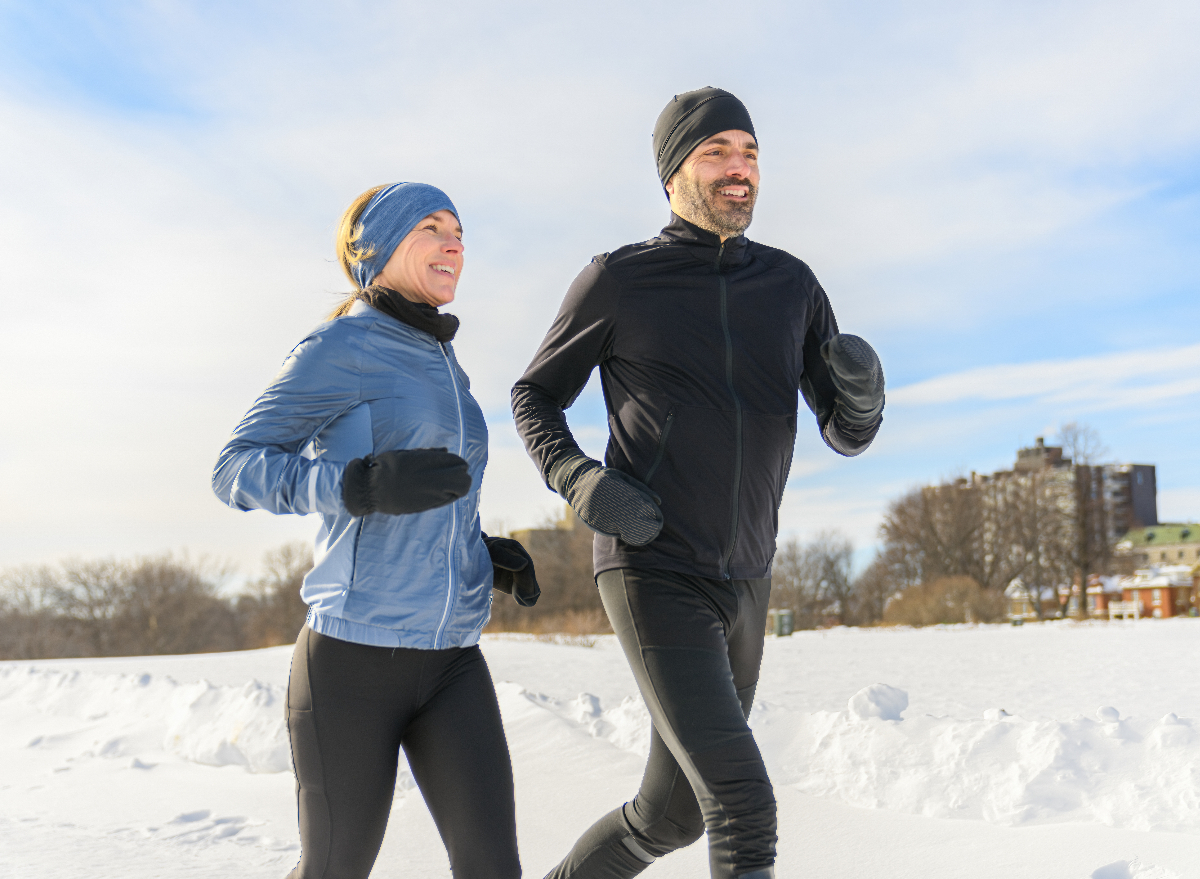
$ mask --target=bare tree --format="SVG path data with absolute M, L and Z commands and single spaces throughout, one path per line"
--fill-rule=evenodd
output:
M 43 567 L 21 567 L 0 572 L 0 659 L 34 659 L 49 656 L 79 656 L 88 654 L 87 645 L 80 641 L 77 627 L 64 624 L 54 600 L 57 584 L 50 569 Z
M 1075 484 L 1074 539 L 1072 549 L 1073 572 L 1079 591 L 1079 616 L 1088 617 L 1086 586 L 1090 573 L 1108 573 L 1112 563 L 1112 549 L 1108 537 L 1108 527 L 1103 492 L 1103 469 L 1094 465 L 1109 452 L 1101 441 L 1099 433 L 1089 425 L 1071 421 L 1060 428 L 1058 440 L 1064 451 L 1071 459 Z
M 193 652 L 236 649 L 241 644 L 232 607 L 217 591 L 222 572 L 210 566 L 169 555 L 131 560 L 70 561 L 62 565 L 3 572 L 0 578 L 0 627 L 18 636 L 0 639 L 0 654 L 5 658 L 42 658 L 58 656 L 101 656 Z
M 889 602 L 906 588 L 920 582 L 913 575 L 908 559 L 898 548 L 886 546 L 877 551 L 870 564 L 861 572 L 852 585 L 853 619 L 855 625 L 870 625 L 882 621 Z
M 71 634 L 72 640 L 79 640 L 86 644 L 84 655 L 97 656 L 116 655 L 123 652 L 119 643 L 120 635 L 116 623 L 129 596 L 129 584 L 125 565 L 115 560 L 84 561 L 73 559 L 63 564 L 60 576 L 55 576 L 47 570 L 46 577 L 50 583 L 48 600 L 59 612 L 65 629 Z
M 249 649 L 282 645 L 294 643 L 307 618 L 308 608 L 300 596 L 300 592 L 304 577 L 313 567 L 312 549 L 307 543 L 298 541 L 283 545 L 265 554 L 263 565 L 265 574 L 250 583 L 246 593 L 238 598 L 236 605 L 243 646 Z
M 803 544 L 794 538 L 785 542 L 779 549 L 772 564 L 772 603 L 775 607 L 791 609 L 796 629 L 812 629 L 833 620 L 848 624 L 853 624 L 854 603 L 850 576 L 853 552 L 852 542 L 837 531 L 823 531 L 811 541 Z
M 120 653 L 141 655 L 190 653 L 234 650 L 240 646 L 234 611 L 218 592 L 218 583 L 223 573 L 202 562 L 197 563 L 167 555 L 139 558 L 127 566 L 124 572 L 125 587 L 122 604 L 113 620 Z
M 1074 478 L 1069 471 L 1050 470 L 999 474 L 994 477 L 961 478 L 939 485 L 916 488 L 889 505 L 880 528 L 891 577 L 900 589 L 949 578 L 968 577 L 989 594 L 1001 594 L 1014 577 L 1021 576 L 1038 588 L 1031 590 L 1039 600 L 1046 586 L 1055 586 L 1070 579 L 1075 532 Z
M 1076 422 L 1069 422 L 1060 427 L 1058 435 L 1058 444 L 1063 448 L 1064 456 L 1069 457 L 1075 465 L 1093 465 L 1109 454 L 1109 450 L 1102 442 L 1098 431 L 1089 425 Z

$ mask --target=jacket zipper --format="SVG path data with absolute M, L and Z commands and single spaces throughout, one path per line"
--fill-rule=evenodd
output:
M 721 315 L 726 351 L 726 361 L 725 365 L 726 381 L 735 406 L 735 421 L 736 427 L 734 472 L 731 511 L 731 519 L 728 548 L 723 558 L 721 572 L 724 579 L 730 579 L 729 566 L 737 542 L 739 521 L 739 500 L 743 458 L 742 404 L 734 386 L 733 375 L 733 349 L 728 317 L 727 296 L 727 283 L 721 268 L 721 260 L 724 248 L 724 241 L 718 249 L 716 265 L 719 280 Z
M 454 574 L 455 542 L 457 529 L 458 501 L 454 501 L 449 505 L 451 510 L 451 526 L 447 554 L 447 597 L 442 619 L 435 636 L 434 649 L 441 649 L 443 636 L 454 600 L 456 580 Z M 457 453 L 461 458 L 464 450 L 464 428 L 461 398 L 457 381 L 445 344 L 439 342 L 439 346 L 445 360 L 455 395 L 458 423 L 458 433 L 459 443 Z
M 643 478 L 642 482 L 648 486 L 650 481 L 660 464 L 664 456 L 667 439 L 673 422 L 674 414 L 673 409 L 669 411 L 659 438 L 656 453 L 651 465 Z

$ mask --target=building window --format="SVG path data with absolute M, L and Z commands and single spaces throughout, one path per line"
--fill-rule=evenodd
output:
M 1161 599 L 1161 589 L 1152 589 L 1152 599 L 1154 603 L 1159 603 Z
M 1166 561 L 1168 557 L 1167 551 L 1166 553 L 1165 551 L 1161 553 L 1161 559 L 1162 561 Z
M 1178 558 L 1182 559 L 1185 557 L 1185 552 L 1181 549 L 1178 554 Z

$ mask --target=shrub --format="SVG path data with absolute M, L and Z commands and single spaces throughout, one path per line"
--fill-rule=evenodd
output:
M 884 612 L 884 621 L 889 623 L 919 626 L 971 622 L 993 622 L 1003 619 L 1005 614 L 1004 595 L 984 590 L 973 578 L 960 576 L 942 578 L 907 588 L 889 602 Z

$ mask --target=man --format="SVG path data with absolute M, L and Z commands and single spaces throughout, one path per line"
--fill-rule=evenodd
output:
M 545 479 L 596 532 L 594 562 L 600 596 L 654 721 L 650 753 L 641 788 L 635 799 L 599 820 L 549 876 L 559 879 L 633 877 L 658 858 L 708 833 L 712 877 L 771 878 L 775 856 L 776 810 L 771 784 L 747 721 L 761 661 L 780 503 L 794 447 L 799 389 L 829 447 L 843 455 L 857 455 L 871 443 L 882 420 L 884 378 L 876 354 L 861 338 L 840 335 L 828 299 L 806 264 L 788 254 L 747 240 L 742 234 L 750 224 L 759 186 L 758 145 L 748 111 L 734 95 L 707 87 L 674 97 L 657 120 L 653 140 L 659 174 L 674 216 L 658 238 L 595 257 L 574 281 L 550 330 L 512 396 L 518 430 Z M 563 417 L 599 364 L 611 431 L 604 465 L 583 455 Z

